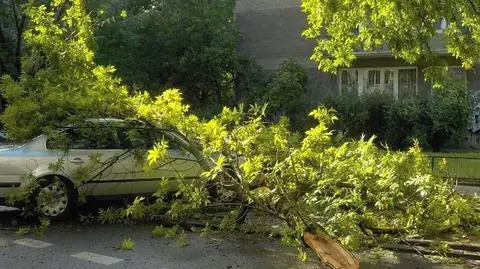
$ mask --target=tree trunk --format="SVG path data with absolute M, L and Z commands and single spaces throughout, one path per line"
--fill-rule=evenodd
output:
M 20 15 L 18 7 L 14 0 L 10 1 L 14 19 L 16 31 L 16 35 L 14 57 L 14 62 L 15 72 L 13 76 L 16 81 L 19 77 L 21 73 L 21 55 L 22 43 L 23 33 L 25 26 L 26 21 L 26 17 L 24 14 Z
M 338 240 L 332 239 L 325 236 L 315 235 L 309 232 L 304 232 L 304 240 L 307 245 L 317 254 L 321 261 L 323 263 L 333 269 L 356 269 L 360 268 L 360 264 L 357 258 L 352 254 L 343 246 L 342 246 Z
M 15 78 L 17 81 L 21 73 L 21 57 L 22 43 L 23 33 L 25 25 L 26 19 L 25 15 L 22 15 L 19 27 L 17 30 L 17 34 L 15 52 L 15 67 L 16 71 Z
M 305 230 L 304 235 L 304 241 L 310 248 L 316 252 L 322 263 L 323 263 L 333 269 L 359 269 L 359 260 L 344 247 L 340 244 L 338 240 L 332 239 L 326 236 L 315 235 Z M 210 159 L 204 156 L 203 152 L 196 147 L 194 142 L 190 140 L 182 134 L 182 139 L 176 135 L 166 132 L 167 136 L 189 151 L 196 157 L 200 165 L 207 171 L 216 167 L 215 163 Z

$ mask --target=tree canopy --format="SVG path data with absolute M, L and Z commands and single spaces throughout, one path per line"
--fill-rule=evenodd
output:
M 461 61 L 464 68 L 469 69 L 479 62 L 480 56 L 480 2 L 475 0 L 448 0 L 444 1 L 432 0 L 360 0 L 356 1 L 346 0 L 302 0 L 302 10 L 307 16 L 308 27 L 303 34 L 306 38 L 316 40 L 316 46 L 311 58 L 319 63 L 319 69 L 326 71 L 335 71 L 338 67 L 350 66 L 355 59 L 354 52 L 362 50 L 367 51 L 373 51 L 386 46 L 394 56 L 405 60 L 410 64 L 422 59 L 429 61 L 436 58 L 434 52 L 435 48 L 431 46 L 431 40 L 438 35 L 442 38 L 448 52 Z M 441 34 L 436 32 L 443 18 L 445 27 Z
M 17 78 L 20 74 L 21 65 L 20 60 L 23 45 L 22 40 L 23 32 L 26 25 L 26 17 L 21 7 L 24 1 L 9 0 L 0 2 L 0 75 L 5 74 L 9 74 Z
M 82 0 L 76 0 L 69 2 L 55 1 L 47 5 L 26 4 L 24 11 L 29 21 L 28 27 L 24 34 L 25 41 L 28 51 L 23 58 L 22 67 L 22 72 L 18 80 L 8 75 L 1 77 L 0 88 L 9 102 L 9 106 L 0 117 L 10 135 L 18 140 L 28 139 L 49 127 L 58 127 L 79 118 L 114 116 L 121 117 L 127 115 L 128 107 L 125 102 L 128 92 L 126 87 L 120 84 L 120 80 L 112 76 L 115 69 L 110 66 L 98 66 L 94 62 L 92 21 L 85 11 Z
M 233 86 L 233 74 L 237 56 L 236 47 L 238 36 L 233 19 L 235 1 L 231 0 L 205 1 L 191 0 L 180 1 L 170 0 L 146 0 L 141 1 L 89 1 L 89 8 L 101 18 L 119 17 L 97 27 L 95 34 L 98 47 L 96 58 L 100 64 L 116 65 L 119 76 L 123 78 L 126 84 L 136 88 L 149 89 L 150 92 L 156 92 L 172 86 L 180 88 L 186 93 L 186 98 L 192 103 L 196 104 L 211 101 L 219 104 L 231 99 Z M 123 13 L 123 18 L 117 15 Z

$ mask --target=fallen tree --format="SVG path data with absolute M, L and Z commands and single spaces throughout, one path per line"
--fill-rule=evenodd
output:
M 166 135 L 164 140 L 157 142 L 139 161 L 152 166 L 173 163 L 168 154 L 168 143 L 173 141 L 181 145 L 187 154 L 193 154 L 204 169 L 203 176 L 192 182 L 183 180 L 182 174 L 178 172 L 179 186 L 172 200 L 169 196 L 168 184 L 164 180 L 154 195 L 154 205 L 147 205 L 144 198 L 139 198 L 119 216 L 127 218 L 144 219 L 161 214 L 170 222 L 179 222 L 200 214 L 213 205 L 236 205 L 237 209 L 224 217 L 219 227 L 227 231 L 241 224 L 245 217 L 245 209 L 254 209 L 266 215 L 275 217 L 283 222 L 282 241 L 302 248 L 305 243 L 317 252 L 322 261 L 336 268 L 357 268 L 359 263 L 348 251 L 376 245 L 382 238 L 382 231 L 393 231 L 403 234 L 438 234 L 459 229 L 467 233 L 480 225 L 479 217 L 467 200 L 454 192 L 449 181 L 431 175 L 428 161 L 416 145 L 407 152 L 397 152 L 376 148 L 372 138 L 341 142 L 330 126 L 336 119 L 333 111 L 322 108 L 316 109 L 309 114 L 317 120 L 318 124 L 303 134 L 290 132 L 288 119 L 282 118 L 277 122 L 267 123 L 264 118 L 265 106 L 224 108 L 222 113 L 210 120 L 201 119 L 191 113 L 178 90 L 167 90 L 153 100 L 148 94 L 128 95 L 126 88 L 111 75 L 113 68 L 96 66 L 88 42 L 91 38 L 90 23 L 80 0 L 70 2 L 64 25 L 58 24 L 54 18 L 57 6 L 36 8 L 30 5 L 31 26 L 43 31 L 27 30 L 26 44 L 32 48 L 31 62 L 32 72 L 24 72 L 19 82 L 5 77 L 2 81 L 10 106 L 2 117 L 10 134 L 24 140 L 41 131 L 51 131 L 57 124 L 71 124 L 92 117 L 135 117 L 153 123 L 152 128 L 163 130 Z M 79 181 L 89 181 L 85 177 L 79 176 Z M 40 65 L 35 65 L 35 59 L 40 59 Z
M 254 106 L 247 110 L 242 107 L 231 109 L 226 107 L 221 114 L 210 120 L 202 120 L 189 113 L 188 105 L 183 104 L 180 92 L 176 90 L 167 90 L 153 101 L 146 95 L 134 97 L 139 117 L 154 123 L 157 128 L 174 130 L 182 135 L 168 136 L 197 158 L 205 170 L 202 183 L 186 184 L 180 190 L 189 193 L 173 200 L 167 213 L 176 216 L 190 216 L 210 203 L 208 185 L 234 192 L 241 205 L 250 205 L 282 220 L 288 226 L 289 232 L 286 236 L 294 238 L 299 245 L 306 243 L 320 256 L 322 261 L 334 268 L 356 268 L 359 262 L 333 238 L 337 239 L 350 250 L 366 247 L 375 243 L 382 231 L 395 231 L 401 235 L 414 233 L 435 234 L 461 229 L 468 231 L 480 223 L 473 209 L 468 205 L 467 200 L 453 191 L 450 181 L 430 175 L 428 160 L 417 145 L 406 152 L 396 152 L 377 148 L 371 139 L 340 143 L 336 139 L 335 132 L 328 128 L 336 119 L 333 111 L 321 107 L 309 114 L 319 121 L 317 125 L 302 135 L 290 132 L 287 118 L 274 123 L 266 123 L 263 118 L 264 106 Z M 168 141 L 159 141 L 145 159 L 151 164 L 168 161 Z

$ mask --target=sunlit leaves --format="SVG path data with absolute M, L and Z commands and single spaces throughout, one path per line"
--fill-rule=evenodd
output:
M 162 140 L 155 144 L 152 149 L 148 150 L 147 161 L 150 167 L 162 160 L 166 158 L 167 156 L 168 143 L 166 141 Z
M 228 186 L 247 202 L 287 221 L 291 229 L 290 237 L 299 237 L 307 225 L 319 225 L 351 248 L 362 247 L 371 233 L 365 233 L 360 227 L 404 229 L 412 233 L 433 233 L 458 226 L 468 209 L 464 207 L 464 200 L 454 193 L 448 181 L 430 175 L 428 161 L 417 144 L 407 152 L 396 152 L 377 148 L 373 137 L 341 143 L 333 139 L 335 132 L 330 127 L 336 119 L 335 112 L 321 107 L 309 113 L 318 123 L 301 137 L 291 133 L 287 119 L 281 118 L 278 122 L 266 123 L 264 119 L 264 107 L 256 106 L 246 109 L 242 107 L 234 109 L 224 108 L 223 113 L 210 120 L 196 118 L 193 125 L 188 107 L 183 106 L 181 96 L 177 90 L 172 90 L 152 102 L 143 96 L 137 98 L 141 103 L 142 116 L 151 120 L 158 126 L 174 127 L 191 140 L 186 147 L 202 149 L 194 156 L 210 160 L 203 167 L 203 177 L 214 186 Z M 204 185 L 184 183 L 182 175 L 178 175 L 181 182 L 175 200 L 169 204 L 168 217 L 178 220 L 208 205 L 208 194 Z M 220 225 L 229 231 L 236 226 L 229 214 Z M 151 151 L 150 160 L 159 159 L 162 154 L 157 145 Z M 469 225 L 476 223 L 474 218 L 469 218 Z M 165 187 L 163 181 L 161 193 Z
M 84 9 L 82 0 L 75 0 L 66 5 L 64 1 L 56 1 L 49 6 L 43 5 L 38 6 L 32 3 L 25 5 L 24 11 L 29 21 L 28 27 L 24 35 L 25 45 L 29 53 L 23 58 L 22 74 L 18 82 L 4 77 L 1 84 L 10 105 L 1 117 L 11 137 L 20 140 L 24 140 L 48 129 L 53 130 L 60 125 L 64 126 L 73 122 L 87 118 L 104 117 L 126 117 L 134 112 L 129 103 L 127 88 L 120 84 L 120 80 L 112 76 L 115 69 L 111 67 L 97 66 L 93 61 L 94 52 L 92 48 L 93 34 L 91 19 Z M 64 7 L 64 12 L 55 12 L 58 6 Z M 57 19 L 57 13 L 62 15 Z
M 390 50 L 395 58 L 401 58 L 410 63 L 418 62 L 422 57 L 429 58 L 435 55 L 430 53 L 444 50 L 443 44 L 437 44 L 433 39 L 443 41 L 446 49 L 462 62 L 463 68 L 471 68 L 480 60 L 480 27 L 477 3 L 465 0 L 457 1 L 439 1 L 435 0 L 421 1 L 406 1 L 384 0 L 379 1 L 367 0 L 354 1 L 346 0 L 333 1 L 325 0 L 302 0 L 302 9 L 307 16 L 308 28 L 302 33 L 306 38 L 316 40 L 316 45 L 311 58 L 318 63 L 321 70 L 336 72 L 339 67 L 350 66 L 357 58 L 355 52 L 370 52 Z M 443 17 L 447 23 L 446 28 L 441 34 L 437 33 L 439 22 Z

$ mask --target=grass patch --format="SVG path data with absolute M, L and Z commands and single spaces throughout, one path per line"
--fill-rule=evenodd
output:
M 152 231 L 152 237 L 157 237 L 172 238 L 177 236 L 178 231 L 178 227 L 176 227 L 168 228 L 161 225 L 160 226 L 156 226 Z
M 127 238 L 123 240 L 122 241 L 118 247 L 118 249 L 123 250 L 133 250 L 135 246 L 135 242 L 131 239 L 129 238 Z

